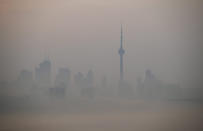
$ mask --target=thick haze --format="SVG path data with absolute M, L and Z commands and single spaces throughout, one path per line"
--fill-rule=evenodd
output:
M 107 75 L 113 81 L 118 81 L 119 77 L 119 58 L 118 51 L 120 43 L 120 25 L 122 22 L 124 29 L 124 48 L 126 52 L 124 58 L 125 79 L 134 84 L 136 77 L 143 76 L 146 69 L 150 68 L 158 78 L 167 82 L 180 83 L 181 85 L 191 87 L 191 85 L 199 86 L 202 79 L 202 69 L 203 65 L 202 54 L 202 9 L 203 5 L 201 0 L 108 0 L 0 0 L 0 26 L 1 30 L 0 60 L 0 80 L 15 80 L 21 70 L 26 69 L 33 71 L 38 64 L 48 56 L 52 62 L 53 72 L 54 75 L 58 67 L 69 67 L 74 74 L 79 71 L 86 72 L 90 69 L 93 69 L 95 73 L 99 78 L 103 75 Z

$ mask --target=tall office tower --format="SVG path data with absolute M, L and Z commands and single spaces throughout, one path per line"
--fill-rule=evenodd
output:
M 35 76 L 36 84 L 40 87 L 47 87 L 51 86 L 51 64 L 50 60 L 45 60 L 38 65 L 40 66 L 35 69 Z
M 66 95 L 70 96 L 71 94 L 70 82 L 71 80 L 71 73 L 69 69 L 67 68 L 59 68 L 57 75 L 56 74 L 55 84 L 54 88 L 51 88 L 49 89 L 51 96 L 62 97 L 62 98 Z
M 58 70 L 58 74 L 56 76 L 55 84 L 57 85 L 64 84 L 66 88 L 67 87 L 70 86 L 71 78 L 71 71 L 67 68 L 61 68 Z

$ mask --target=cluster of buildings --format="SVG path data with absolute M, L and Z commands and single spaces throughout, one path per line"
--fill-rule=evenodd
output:
M 55 79 L 52 85 L 51 72 L 51 60 L 46 59 L 41 62 L 37 68 L 35 68 L 35 78 L 32 72 L 26 70 L 22 70 L 17 80 L 11 86 L 7 83 L 4 82 L 0 83 L 1 89 L 5 90 L 9 90 L 10 88 L 15 89 L 14 93 L 33 94 L 39 94 L 43 95 L 46 94 L 52 97 L 60 97 L 71 96 L 76 94 L 82 97 L 92 98 L 96 95 L 97 89 L 95 86 L 94 77 L 94 72 L 90 69 L 87 74 L 82 74 L 84 73 L 78 72 L 74 77 L 74 81 L 71 80 L 71 71 L 67 68 L 60 68 L 57 73 Z M 174 84 L 165 84 L 155 77 L 151 70 L 146 70 L 144 81 L 140 78 L 137 79 L 137 85 L 135 86 L 130 85 L 124 78 L 124 72 L 123 68 L 124 66 L 123 59 L 125 52 L 123 45 L 123 31 L 121 26 L 120 48 L 118 52 L 120 57 L 120 77 L 117 90 L 117 95 L 121 97 L 143 99 L 156 99 L 179 100 L 203 100 L 203 88 L 182 88 L 178 85 Z M 103 77 L 101 81 L 101 86 L 104 92 L 109 92 L 109 90 L 106 77 Z M 110 97 L 112 95 L 107 93 Z
M 123 61 L 123 57 L 125 53 L 125 51 L 123 48 L 123 34 L 122 25 L 121 28 L 120 47 L 118 53 L 120 57 L 120 78 L 119 82 L 118 91 L 119 96 L 121 96 L 129 98 L 146 99 L 149 100 L 158 100 L 156 99 L 163 100 L 189 100 L 202 101 L 203 99 L 203 88 L 199 87 L 181 88 L 180 85 L 174 84 L 166 84 L 161 81 L 153 74 L 151 70 L 146 70 L 144 80 L 143 80 L 140 78 L 138 78 L 136 83 L 137 83 L 136 87 L 134 87 L 128 84 L 129 83 L 125 81 L 124 76 L 123 65 L 124 67 Z
M 202 101 L 203 99 L 203 89 L 201 88 L 196 87 L 186 88 L 179 86 L 181 85 L 175 84 L 168 84 L 164 83 L 157 78 L 152 72 L 151 70 L 147 70 L 146 69 L 144 81 L 140 78 L 137 79 L 136 94 L 135 92 L 136 98 L 142 99 L 159 100 L 167 100 L 186 101 L 190 100 L 197 101 Z
M 21 72 L 17 80 L 14 85 L 19 89 L 23 89 L 24 94 L 26 89 L 28 95 L 28 92 L 33 93 L 33 90 L 38 93 L 50 95 L 52 97 L 62 97 L 69 96 L 73 95 L 74 92 L 72 88 L 73 84 L 72 82 L 71 84 L 71 71 L 67 68 L 59 68 L 57 74 L 56 74 L 54 82 L 52 82 L 51 71 L 51 61 L 47 59 L 42 62 L 41 62 L 37 68 L 35 68 L 35 77 L 33 77 L 33 73 L 29 71 L 25 70 L 21 71 Z M 78 95 L 79 94 L 82 96 L 89 97 L 93 97 L 94 93 L 94 75 L 92 70 L 89 70 L 86 76 L 85 76 L 80 72 L 75 75 L 74 80 L 74 84 L 77 88 L 79 91 Z
M 33 72 L 26 70 L 22 70 L 19 75 L 16 81 L 12 82 L 12 85 L 11 83 L 1 82 L 0 84 L 3 90 L 3 89 L 9 92 L 4 94 L 9 94 L 10 90 L 14 90 L 15 94 L 28 95 L 33 95 L 31 94 L 38 95 L 47 95 L 53 97 L 61 97 L 70 96 L 74 95 L 75 91 L 73 87 L 77 88 L 77 92 L 78 91 L 76 95 L 78 95 L 91 98 L 94 96 L 94 74 L 92 70 L 88 71 L 87 75 L 82 74 L 84 73 L 79 72 L 75 75 L 74 80 L 75 81 L 71 81 L 71 71 L 67 68 L 59 68 L 54 81 L 52 81 L 52 76 L 51 61 L 47 59 L 46 59 L 40 63 L 38 67 L 35 68 L 35 74 L 33 74 Z

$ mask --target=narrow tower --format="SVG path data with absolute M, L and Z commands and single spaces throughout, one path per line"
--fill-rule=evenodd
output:
M 123 56 L 125 52 L 123 48 L 123 33 L 122 24 L 121 26 L 121 30 L 120 43 L 120 48 L 118 52 L 120 56 L 120 82 L 122 82 L 124 78 L 123 69 Z

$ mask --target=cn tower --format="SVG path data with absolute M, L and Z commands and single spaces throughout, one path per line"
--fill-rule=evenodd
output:
M 124 79 L 123 65 L 123 56 L 125 52 L 125 50 L 123 48 L 123 31 L 122 26 L 121 24 L 121 29 L 120 42 L 120 48 L 118 52 L 120 56 L 120 81 L 121 83 Z

